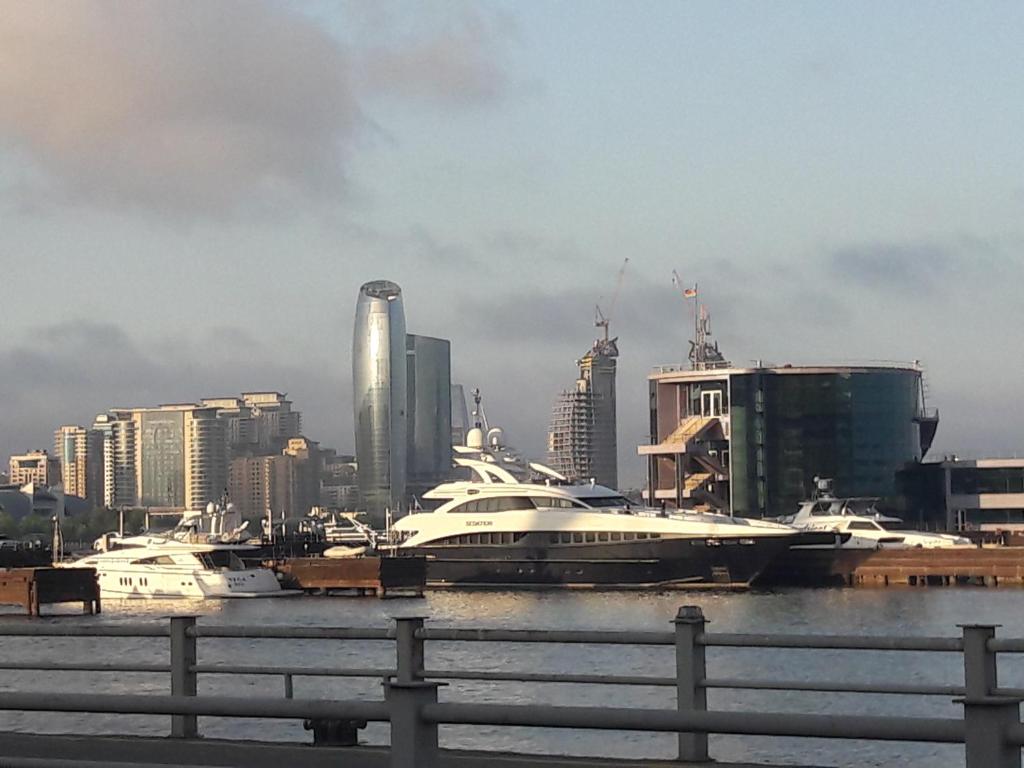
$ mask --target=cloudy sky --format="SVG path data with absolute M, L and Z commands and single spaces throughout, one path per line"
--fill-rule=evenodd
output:
M 673 269 L 700 286 L 722 348 L 733 361 L 815 362 L 920 359 L 927 368 L 931 401 L 943 414 L 935 451 L 998 455 L 1024 452 L 1022 329 L 1024 325 L 1024 5 L 1017 2 L 560 2 L 136 2 L 5 0 L 0 11 L 0 453 L 49 445 L 58 423 L 86 423 L 108 406 L 149 405 L 262 388 L 287 391 L 304 414 L 308 436 L 343 450 L 351 449 L 350 327 L 358 286 L 383 277 L 403 285 L 409 330 L 452 339 L 455 378 L 483 390 L 487 412 L 526 452 L 541 454 L 552 400 L 575 376 L 574 360 L 591 344 L 594 302 L 608 302 L 623 258 L 631 259 L 612 323 L 620 341 L 620 474 L 627 485 L 642 476 L 634 448 L 645 432 L 646 371 L 682 359 L 690 320 L 670 278 Z

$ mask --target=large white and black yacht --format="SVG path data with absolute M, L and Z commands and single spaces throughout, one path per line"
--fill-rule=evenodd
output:
M 416 511 L 396 521 L 389 532 L 395 554 L 426 555 L 428 581 L 434 585 L 493 587 L 589 587 L 596 586 L 747 587 L 768 563 L 798 539 L 799 533 L 787 525 L 720 515 L 668 512 L 635 506 L 618 492 L 596 484 L 569 484 L 557 473 L 542 465 L 524 462 L 508 452 L 465 450 L 456 453 L 455 463 L 473 478 L 441 484 L 422 496 L 433 511 Z

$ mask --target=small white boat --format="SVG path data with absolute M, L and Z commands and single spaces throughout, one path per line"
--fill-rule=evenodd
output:
M 878 498 L 862 497 L 838 498 L 831 494 L 831 480 L 815 478 L 819 489 L 813 498 L 802 503 L 797 513 L 793 516 L 780 518 L 781 522 L 803 531 L 812 532 L 831 532 L 837 534 L 837 542 L 831 545 L 800 545 L 801 549 L 812 548 L 867 549 L 970 548 L 975 546 L 970 539 L 950 534 L 904 530 L 893 527 L 903 524 L 900 519 L 883 515 L 877 509 Z
M 238 555 L 252 548 L 244 545 L 183 542 L 164 537 L 142 536 L 115 539 L 109 535 L 97 542 L 102 550 L 64 566 L 96 568 L 102 598 L 197 598 L 276 597 L 297 593 L 282 589 L 274 572 L 268 568 L 246 566 Z

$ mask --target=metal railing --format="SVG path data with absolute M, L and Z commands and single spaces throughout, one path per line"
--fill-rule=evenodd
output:
M 391 734 L 390 761 L 393 766 L 433 766 L 438 760 L 438 725 L 487 725 L 677 733 L 679 761 L 709 761 L 708 734 L 806 737 L 964 744 L 967 768 L 1020 768 L 1024 732 L 1019 711 L 1024 689 L 998 687 L 997 658 L 999 653 L 1024 653 L 1024 639 L 996 638 L 993 625 L 962 625 L 960 637 L 904 637 L 816 635 L 764 635 L 707 633 L 705 617 L 699 607 L 683 606 L 667 632 L 427 628 L 422 617 L 399 618 L 388 628 L 228 626 L 199 625 L 193 617 L 173 617 L 165 625 L 0 624 L 0 636 L 63 637 L 167 637 L 170 650 L 169 664 L 109 663 L 97 661 L 55 662 L 22 662 L 0 659 L 0 669 L 170 674 L 170 695 L 144 695 L 0 692 L 0 710 L 170 715 L 172 737 L 189 739 L 199 737 L 198 716 L 389 722 Z M 962 656 L 965 684 L 862 683 L 707 677 L 707 648 L 819 649 L 856 651 L 954 653 Z M 676 667 L 672 676 L 617 675 L 436 669 L 426 665 L 426 643 L 546 643 L 673 647 Z M 964 708 L 963 718 L 803 714 L 788 712 L 715 711 L 708 708 L 707 693 L 710 689 L 772 690 L 951 697 Z M 445 679 L 670 687 L 676 691 L 676 709 L 491 704 L 438 701 L 437 690 Z M 223 638 L 273 640 L 374 641 L 395 643 L 394 669 L 198 664 L 198 641 Z M 384 700 L 336 700 L 293 697 L 292 679 L 299 676 L 383 678 Z M 285 678 L 285 695 L 281 698 L 197 695 L 197 677 L 201 674 L 275 675 Z

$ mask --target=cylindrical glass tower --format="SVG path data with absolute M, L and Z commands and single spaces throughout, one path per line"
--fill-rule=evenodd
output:
M 359 487 L 371 524 L 382 527 L 388 508 L 397 516 L 404 512 L 406 489 L 407 405 L 406 327 L 400 286 L 392 282 L 380 280 L 366 283 L 361 287 L 356 309 L 352 352 L 355 440 Z

